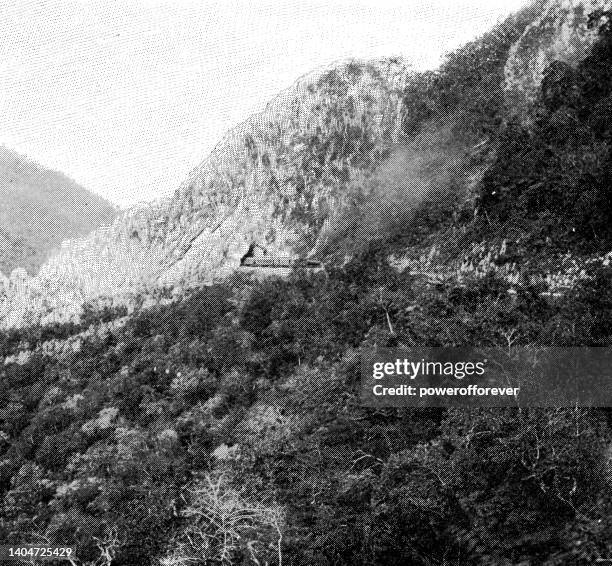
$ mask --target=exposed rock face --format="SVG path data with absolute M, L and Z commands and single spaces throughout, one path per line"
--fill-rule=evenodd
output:
M 514 113 L 525 121 L 529 120 L 529 109 L 534 101 L 545 70 L 550 63 L 556 60 L 575 65 L 586 56 L 597 37 L 597 29 L 587 29 L 588 16 L 597 9 L 611 6 L 609 0 L 544 0 L 539 16 L 526 29 L 519 41 L 512 48 L 505 69 L 505 87 L 508 106 Z
M 170 199 L 157 203 L 130 209 L 110 226 L 97 230 L 85 238 L 64 243 L 61 248 L 42 268 L 38 276 L 16 284 L 11 283 L 0 298 L 0 321 L 7 326 L 19 325 L 34 320 L 44 322 L 76 316 L 83 301 L 93 297 L 137 291 L 161 285 L 186 285 L 224 275 L 236 267 L 252 242 L 264 244 L 271 253 L 307 255 L 334 211 L 339 209 L 350 193 L 351 183 L 374 169 L 390 146 L 398 141 L 401 122 L 401 94 L 408 72 L 407 62 L 396 59 L 384 59 L 369 62 L 347 61 L 305 76 L 271 102 L 262 113 L 252 117 L 229 133 Z

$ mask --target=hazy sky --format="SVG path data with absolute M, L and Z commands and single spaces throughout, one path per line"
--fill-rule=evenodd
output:
M 0 143 L 64 173 L 120 206 L 169 194 L 206 155 L 227 130 L 244 119 L 304 73 L 335 60 L 351 56 L 367 58 L 384 55 L 402 55 L 412 60 L 416 68 L 436 67 L 443 53 L 489 29 L 496 21 L 524 4 L 524 0 L 240 0 L 52 0 L 2 0 L 0 7 Z

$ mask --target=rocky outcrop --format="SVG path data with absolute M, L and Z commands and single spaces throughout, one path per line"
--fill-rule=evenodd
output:
M 598 8 L 612 7 L 609 0 L 545 0 L 538 17 L 525 30 L 519 41 L 512 47 L 505 69 L 505 85 L 507 104 L 510 111 L 528 123 L 530 116 L 530 109 L 535 99 L 545 71 L 549 64 L 555 60 L 574 65 L 584 58 L 597 38 L 597 28 L 591 29 L 587 28 L 588 16 Z

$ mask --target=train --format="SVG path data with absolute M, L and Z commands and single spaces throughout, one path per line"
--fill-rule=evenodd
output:
M 317 261 L 290 257 L 280 256 L 262 255 L 264 256 L 246 257 L 241 261 L 241 266 L 249 267 L 270 268 L 289 268 L 298 267 L 311 269 L 321 267 L 321 263 Z

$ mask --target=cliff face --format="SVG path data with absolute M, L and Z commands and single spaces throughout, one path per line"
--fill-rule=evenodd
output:
M 587 29 L 588 15 L 598 9 L 609 6 L 609 0 L 547 0 L 543 4 L 538 16 L 526 29 L 519 41 L 512 47 L 505 69 L 505 87 L 508 106 L 512 113 L 526 121 L 530 120 L 529 110 L 534 101 L 546 67 L 555 60 L 574 65 L 584 58 L 597 38 L 597 28 Z
M 273 252 L 308 255 L 331 216 L 349 196 L 354 183 L 374 170 L 399 137 L 401 121 L 401 94 L 409 67 L 398 58 L 365 62 L 349 61 L 305 76 L 267 105 L 265 109 L 230 132 L 169 200 L 128 210 L 110 226 L 96 230 L 86 238 L 65 242 L 34 279 L 15 274 L 4 287 L 1 314 L 8 327 L 37 319 L 45 322 L 75 316 L 83 300 L 102 295 L 116 295 L 163 285 L 186 285 L 224 275 L 234 269 L 252 241 L 266 246 Z

